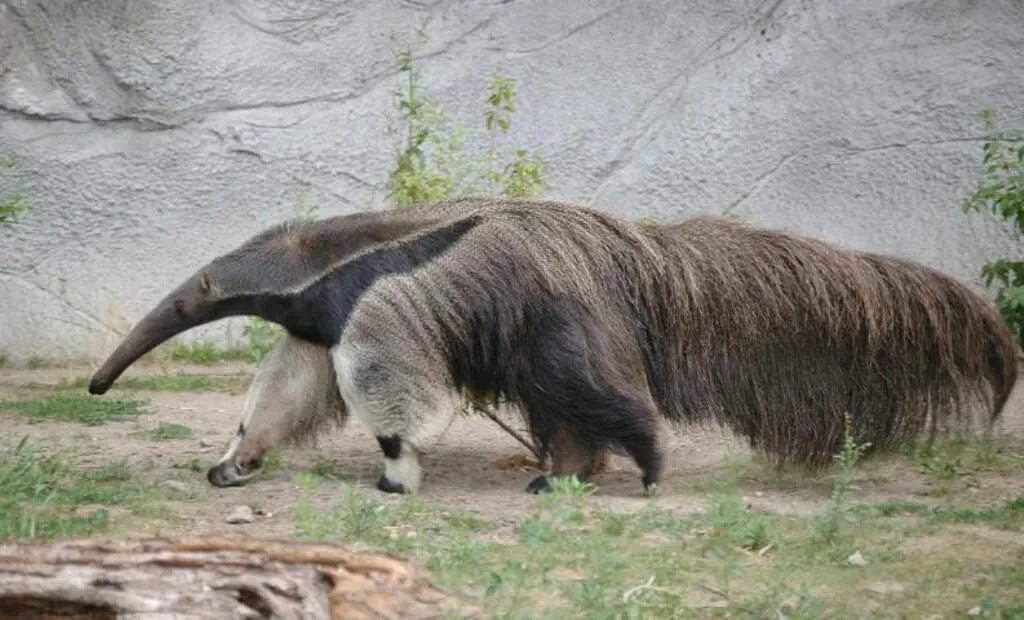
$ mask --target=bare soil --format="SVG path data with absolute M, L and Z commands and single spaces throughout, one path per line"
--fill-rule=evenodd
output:
M 205 469 L 219 458 L 238 425 L 244 393 L 137 392 L 132 395 L 151 400 L 150 413 L 133 420 L 93 427 L 57 422 L 31 423 L 14 412 L 0 410 L 3 443 L 28 435 L 42 446 L 71 451 L 78 467 L 97 467 L 115 460 L 127 460 L 139 476 L 156 484 L 171 480 L 182 482 L 187 490 L 181 500 L 164 503 L 161 518 L 126 517 L 117 534 L 164 535 L 243 535 L 286 538 L 294 534 L 294 507 L 304 494 L 293 481 L 296 474 L 314 469 L 333 472 L 342 482 L 318 485 L 313 505 L 324 510 L 338 505 L 340 483 L 372 488 L 383 464 L 377 443 L 356 421 L 319 439 L 317 446 L 283 448 L 280 465 L 241 488 L 217 489 L 206 483 Z M 748 504 L 779 513 L 805 514 L 821 509 L 827 501 L 832 478 L 826 473 L 775 470 L 752 457 L 741 442 L 716 429 L 681 429 L 663 434 L 668 466 L 657 497 L 644 497 L 636 468 L 625 458 L 613 457 L 609 470 L 593 479 L 599 490 L 590 500 L 597 509 L 633 511 L 653 503 L 671 512 L 692 513 L 706 507 L 708 485 L 717 477 L 735 475 Z M 526 449 L 481 415 L 459 418 L 425 456 L 422 496 L 432 503 L 472 513 L 495 524 L 498 530 L 513 526 L 526 516 L 534 503 L 524 490 L 537 471 L 500 466 L 509 456 L 527 456 Z M 901 499 L 929 502 L 951 498 L 978 507 L 1024 495 L 1024 480 L 1019 476 L 978 470 L 943 480 L 924 472 L 910 457 L 882 456 L 866 463 L 857 485 L 855 501 L 868 502 Z M 60 382 L 89 375 L 88 367 L 0 370 L 0 401 L 47 396 Z M 1019 384 L 997 430 L 1021 447 L 1024 439 L 1024 389 Z M 177 372 L 214 375 L 253 371 L 253 367 L 238 363 L 198 367 L 165 364 L 132 368 L 135 375 Z M 155 441 L 144 434 L 162 423 L 184 424 L 195 432 L 190 439 Z M 251 505 L 257 516 L 251 524 L 231 525 L 224 521 L 228 513 L 239 504 Z M 106 399 L 127 396 L 115 388 Z M 200 472 L 188 468 L 196 459 L 202 465 Z M 398 501 L 394 497 L 380 494 L 381 501 Z

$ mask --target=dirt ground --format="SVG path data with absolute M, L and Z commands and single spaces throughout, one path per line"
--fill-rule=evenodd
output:
M 238 425 L 244 394 L 240 388 L 237 393 L 139 392 L 133 395 L 151 400 L 150 413 L 131 420 L 92 427 L 69 423 L 30 423 L 12 411 L 0 411 L 5 439 L 27 435 L 43 445 L 69 450 L 78 466 L 93 467 L 124 458 L 141 477 L 155 483 L 174 480 L 185 484 L 187 500 L 167 504 L 166 519 L 131 519 L 131 529 L 139 534 L 227 534 L 286 537 L 294 534 L 293 510 L 302 492 L 293 478 L 302 471 L 327 470 L 346 483 L 372 488 L 383 465 L 377 443 L 356 421 L 321 438 L 317 446 L 283 448 L 279 465 L 240 488 L 216 489 L 206 482 L 205 469 L 218 459 Z M 707 503 L 706 482 L 740 463 L 747 463 L 739 482 L 747 504 L 779 513 L 809 513 L 820 509 L 829 498 L 830 476 L 777 471 L 752 459 L 742 443 L 715 429 L 681 429 L 663 434 L 668 466 L 657 498 L 644 497 L 636 468 L 626 459 L 614 457 L 609 471 L 594 478 L 599 491 L 590 499 L 597 507 L 612 510 L 635 510 L 653 502 L 670 512 L 689 513 L 701 510 Z M 527 451 L 485 417 L 459 418 L 424 457 L 425 476 L 421 493 L 425 500 L 474 514 L 499 526 L 512 526 L 528 514 L 533 502 L 524 490 L 536 471 L 499 468 L 499 461 L 514 455 L 526 456 Z M 935 495 L 935 485 L 946 484 L 945 493 L 981 505 L 1024 495 L 1024 478 L 981 472 L 944 483 L 921 471 L 910 458 L 882 457 L 866 463 L 856 490 L 857 501 L 908 499 L 926 502 Z M 71 367 L 60 369 L 0 369 L 0 401 L 47 396 L 61 382 L 88 376 L 89 368 Z M 131 376 L 173 372 L 218 375 L 253 372 L 252 365 L 229 363 L 208 367 L 155 365 L 132 368 Z M 1019 384 L 997 431 L 1018 440 L 1024 438 L 1024 388 Z M 195 432 L 192 438 L 155 441 L 143 433 L 163 423 L 185 424 Z M 338 500 L 337 485 L 321 484 L 314 493 L 314 506 L 329 510 Z M 224 517 L 240 503 L 252 507 L 257 515 L 252 524 L 228 525 Z M 116 387 L 105 399 L 128 395 Z M 187 467 L 199 460 L 201 472 Z M 395 499 L 380 493 L 383 502 Z

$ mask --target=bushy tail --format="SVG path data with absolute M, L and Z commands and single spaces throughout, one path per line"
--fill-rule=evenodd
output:
M 692 220 L 674 228 L 664 245 L 678 267 L 670 291 L 663 286 L 644 323 L 657 326 L 658 338 L 652 339 L 649 378 L 654 396 L 667 417 L 676 421 L 715 422 L 728 426 L 775 461 L 827 465 L 840 448 L 849 415 L 856 438 L 878 450 L 905 444 L 921 434 L 965 426 L 977 419 L 979 396 L 985 401 L 988 423 L 997 419 L 1017 379 L 1018 349 L 1013 335 L 989 302 L 954 279 L 922 265 L 885 256 L 845 251 L 809 238 L 751 228 L 724 220 Z
M 992 421 L 996 420 L 1001 413 L 1016 383 L 1019 372 L 1019 358 L 1020 352 L 1014 335 L 997 316 L 993 316 L 989 324 L 990 332 L 989 353 L 987 364 L 989 371 L 987 379 L 992 391 Z

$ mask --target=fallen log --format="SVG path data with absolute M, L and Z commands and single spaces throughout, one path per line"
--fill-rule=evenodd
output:
M 0 545 L 0 619 L 82 618 L 91 620 L 159 618 L 307 618 L 311 619 L 432 618 L 456 612 L 473 615 L 459 601 L 431 585 L 414 566 L 388 555 L 355 553 L 334 545 L 245 539 L 213 538 L 181 538 L 115 541 L 90 539 L 43 543 L 13 543 Z

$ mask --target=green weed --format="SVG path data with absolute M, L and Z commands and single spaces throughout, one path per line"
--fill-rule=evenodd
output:
M 211 342 L 200 341 L 187 343 L 183 342 L 174 343 L 170 350 L 170 358 L 176 361 L 200 365 L 211 365 L 223 359 L 223 353 Z
M 856 475 L 856 469 L 864 454 L 871 445 L 867 443 L 860 443 L 854 435 L 852 419 L 847 414 L 845 425 L 844 438 L 840 453 L 834 457 L 839 470 L 834 479 L 828 505 L 824 512 L 815 519 L 815 528 L 818 539 L 831 546 L 839 539 L 843 525 L 846 521 L 850 512 L 849 497 Z
M 895 501 L 883 503 L 866 508 L 886 517 L 901 515 L 916 515 L 937 523 L 962 523 L 985 524 L 1004 529 L 1014 529 L 1024 525 L 1024 496 L 1005 502 L 998 506 L 986 508 L 950 507 L 936 507 L 917 502 L 907 501 Z
M 731 492 L 719 491 L 711 495 L 711 508 L 707 517 L 707 523 L 710 527 L 709 537 L 713 540 L 723 541 L 726 545 L 756 551 L 766 548 L 773 542 L 769 521 L 767 517 L 747 508 L 739 496 Z
M 23 195 L 19 192 L 6 195 L 0 195 L 0 227 L 5 227 L 13 225 L 17 220 L 19 216 L 28 210 L 29 206 Z M 12 156 L 8 156 L 0 159 L 0 171 L 12 168 L 17 164 L 17 160 Z
M 251 317 L 244 328 L 243 333 L 248 342 L 247 353 L 249 360 L 257 363 L 262 361 L 276 343 L 283 333 L 280 327 L 259 317 Z
M 282 468 L 283 464 L 283 460 L 280 450 L 272 449 L 265 453 L 263 460 L 262 470 L 264 474 L 269 474 Z
M 35 421 L 71 421 L 93 426 L 100 425 L 113 421 L 120 421 L 145 414 L 148 401 L 123 399 L 105 399 L 69 393 L 59 393 L 43 399 L 20 401 L 9 401 L 0 403 L 0 408 L 14 411 Z
M 995 131 L 992 110 L 984 110 L 981 115 L 984 126 L 990 132 L 982 147 L 983 179 L 979 185 L 961 204 L 964 211 L 989 212 L 1011 224 L 1013 231 L 1019 236 L 1024 233 L 1024 130 Z M 996 289 L 996 303 L 1003 318 L 1016 335 L 1019 343 L 1024 344 L 1024 261 L 1017 257 L 998 259 L 983 266 L 981 274 L 986 286 Z
M 195 432 L 187 426 L 175 423 L 161 423 L 156 427 L 146 432 L 146 436 L 150 439 L 156 441 L 177 440 L 193 438 Z
M 117 384 L 120 389 L 131 391 L 204 392 L 236 392 L 245 389 L 250 379 L 247 375 L 222 376 L 175 373 L 175 374 L 134 377 L 123 377 L 119 379 Z M 57 387 L 61 389 L 80 389 L 87 386 L 90 378 L 86 377 L 82 377 L 69 381 L 63 382 Z
M 543 191 L 545 163 L 522 148 L 513 149 L 506 155 L 498 149 L 498 141 L 510 129 L 515 106 L 515 82 L 507 77 L 495 75 L 489 83 L 484 102 L 484 126 L 487 137 L 487 151 L 482 154 L 467 153 L 463 148 L 466 130 L 450 120 L 444 110 L 433 102 L 414 61 L 415 49 L 426 41 L 425 36 L 419 30 L 417 42 L 395 42 L 395 64 L 400 82 L 393 95 L 398 116 L 392 120 L 389 132 L 396 140 L 396 151 L 387 182 L 388 196 L 395 206 L 402 207 L 467 194 L 502 194 L 508 196 L 531 196 Z
M 202 472 L 209 468 L 198 458 L 192 458 L 185 462 L 172 464 L 171 467 L 177 469 L 184 469 L 193 472 Z

